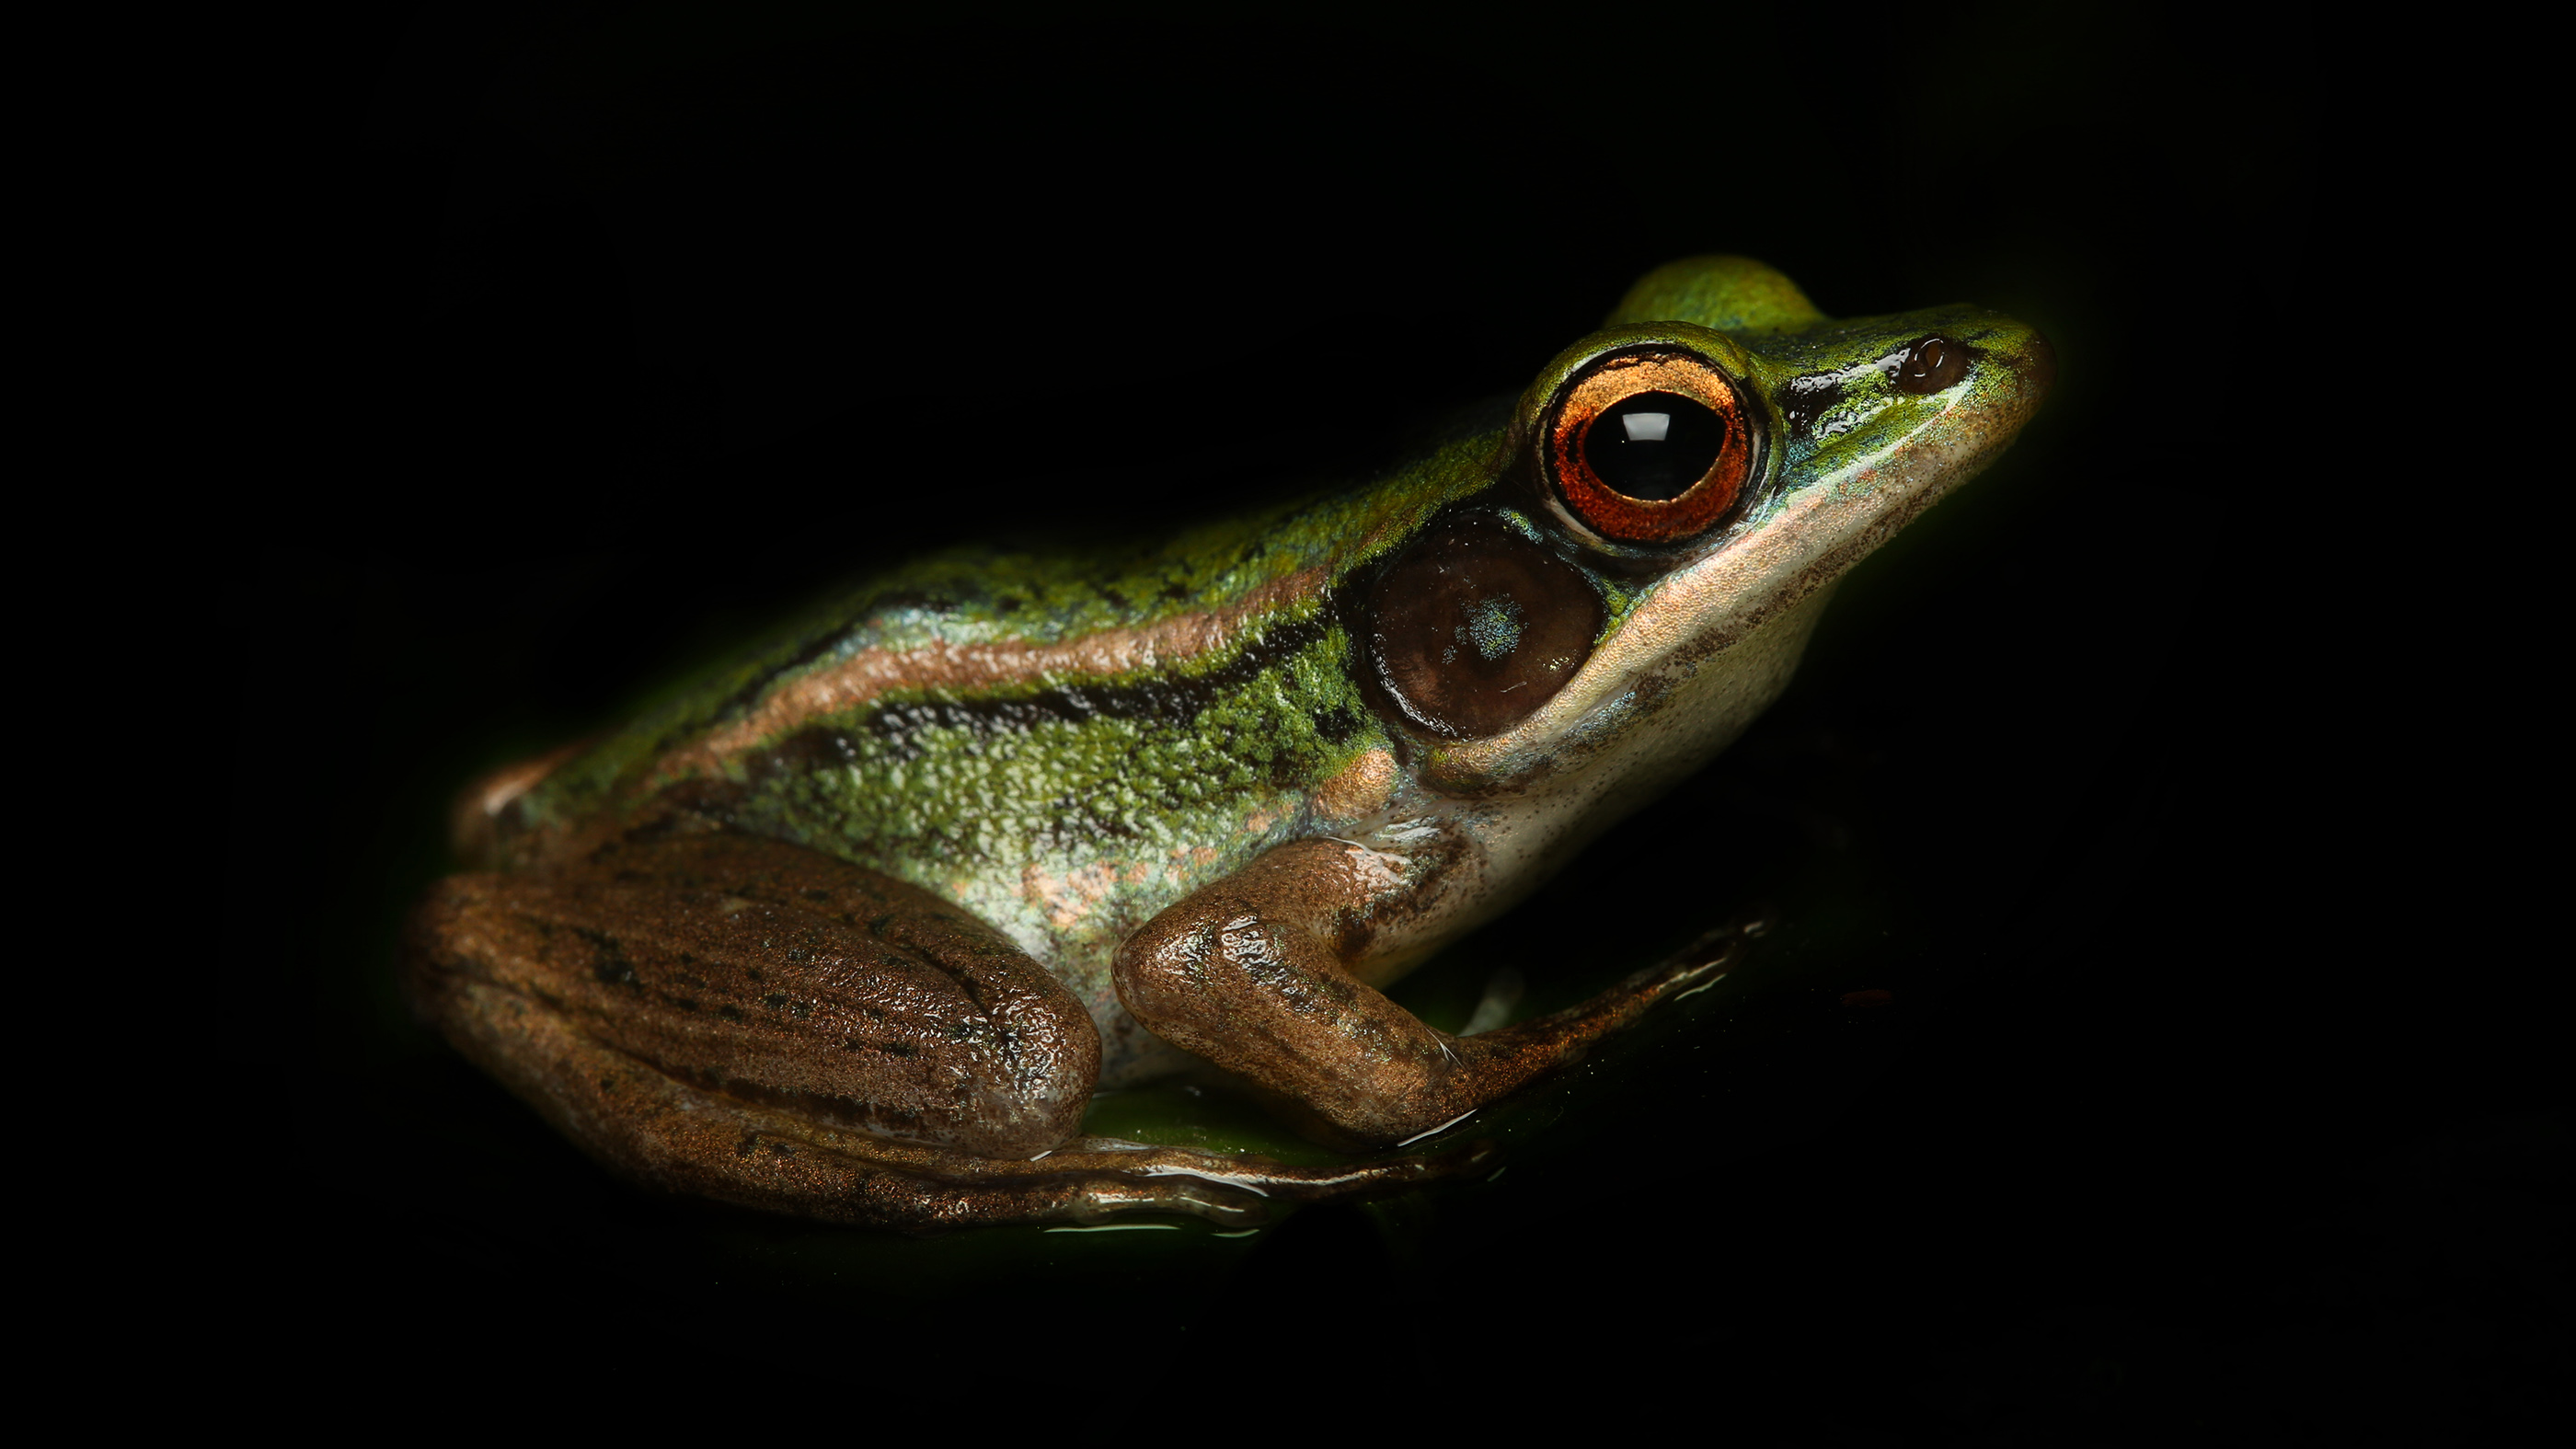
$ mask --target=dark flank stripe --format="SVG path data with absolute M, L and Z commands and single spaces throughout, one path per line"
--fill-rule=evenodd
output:
M 762 671 L 738 688 L 704 718 L 711 720 L 730 720 L 739 716 L 754 704 L 780 679 L 793 674 L 830 652 L 847 638 L 855 626 L 845 623 L 821 631 L 792 655 L 774 666 Z M 882 600 L 876 607 L 884 607 Z

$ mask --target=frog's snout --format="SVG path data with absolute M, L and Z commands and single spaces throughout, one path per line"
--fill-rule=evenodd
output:
M 1998 441 L 2008 440 L 2032 419 L 2057 381 L 2058 361 L 2053 343 L 2035 326 L 1994 316 L 1987 327 L 1970 332 L 1972 346 L 1981 356 L 1970 391 L 1977 401 L 1973 414 Z
M 2057 377 L 2058 363 L 2054 345 L 2041 330 L 2034 326 L 2025 326 L 2022 346 L 2010 356 L 2010 363 L 2034 394 L 2034 404 L 2053 388 Z

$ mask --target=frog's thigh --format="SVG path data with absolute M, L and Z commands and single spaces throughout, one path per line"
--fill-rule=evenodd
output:
M 1348 972 L 1343 943 L 1363 936 L 1346 928 L 1369 907 L 1370 873 L 1350 868 L 1348 844 L 1312 838 L 1281 846 L 1167 909 L 1127 942 L 1116 959 L 1116 989 L 1131 1013 L 1158 1035 L 1302 1104 L 1338 1134 L 1374 1144 L 1395 1143 L 1434 1129 L 1580 1056 L 1597 1038 L 1634 1020 L 1655 1002 L 1723 968 L 1722 959 L 1703 951 L 1638 974 L 1577 1007 L 1499 1031 L 1462 1039 L 1433 1029 Z
M 1053 1152 L 1033 1161 L 980 1157 L 846 1131 L 684 1082 L 576 1031 L 564 1016 L 539 1009 L 507 989 L 467 979 L 458 984 L 458 1012 L 474 1019 L 476 1033 L 501 1048 L 477 1058 L 606 1164 L 653 1187 L 829 1221 L 916 1231 L 1043 1221 L 1093 1222 L 1135 1211 L 1199 1216 L 1230 1228 L 1263 1221 L 1267 1213 L 1259 1193 L 1278 1191 L 1255 1171 L 1248 1192 L 1191 1171 L 1196 1163 L 1144 1163 L 1133 1159 L 1178 1154 Z M 1441 1175 L 1439 1160 L 1408 1162 L 1415 1179 Z M 1139 1166 L 1167 1174 L 1152 1180 L 1133 1175 Z
M 667 1122 L 679 1099 L 644 1082 L 659 1078 L 698 1096 L 832 1129 L 988 1157 L 1028 1159 L 1076 1132 L 1100 1068 L 1098 1031 L 1080 1001 L 1004 937 L 926 892 L 796 845 L 713 833 L 618 846 L 574 868 L 539 875 L 469 874 L 442 881 L 413 922 L 407 977 L 417 1004 L 461 1048 L 598 1154 L 649 1179 L 698 1178 L 737 1154 L 738 1131 L 709 1138 Z

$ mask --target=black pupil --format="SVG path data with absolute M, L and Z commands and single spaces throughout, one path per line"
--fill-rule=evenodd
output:
M 1633 499 L 1659 501 L 1680 497 L 1705 476 L 1727 441 L 1727 422 L 1708 407 L 1685 396 L 1658 391 L 1634 395 L 1599 414 L 1590 425 L 1583 446 L 1584 458 L 1598 478 L 1612 490 Z

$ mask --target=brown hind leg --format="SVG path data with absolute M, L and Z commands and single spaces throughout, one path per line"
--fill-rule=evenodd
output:
M 1309 1171 L 1256 1159 L 1079 1139 L 1076 1134 L 1099 1066 L 1097 1030 L 1077 999 L 1008 941 L 933 895 L 798 846 L 724 834 L 695 834 L 615 846 L 572 868 L 531 875 L 473 874 L 442 881 L 413 918 L 406 979 L 416 1005 L 460 1048 L 606 1165 L 653 1186 L 817 1218 L 918 1230 L 983 1223 L 1094 1219 L 1124 1211 L 1180 1212 L 1228 1223 L 1261 1220 L 1264 1197 L 1303 1199 L 1371 1191 L 1475 1167 L 1475 1153 Z

